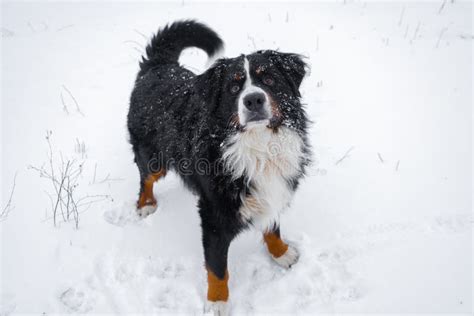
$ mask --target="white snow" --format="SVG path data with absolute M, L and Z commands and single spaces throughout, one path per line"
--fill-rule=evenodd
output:
M 193 17 L 212 26 L 226 42 L 226 56 L 235 56 L 258 49 L 278 49 L 305 55 L 312 69 L 301 89 L 312 121 L 311 138 L 316 161 L 281 221 L 283 237 L 298 249 L 300 259 L 289 271 L 277 265 L 267 253 L 259 232 L 249 230 L 234 241 L 229 253 L 230 311 L 235 314 L 314 313 L 472 313 L 472 58 L 473 38 L 471 2 L 439 1 L 430 3 L 412 2 L 402 3 L 347 1 L 314 4 L 308 3 L 173 3 L 2 3 L 2 130 L 2 209 L 7 202 L 16 172 L 16 186 L 9 215 L 0 222 L 1 245 L 0 314 L 131 313 L 203 313 L 206 308 L 206 280 L 195 197 L 184 189 L 179 179 L 171 173 L 156 186 L 158 210 L 143 220 L 136 215 L 135 206 L 138 190 L 138 175 L 126 133 L 126 114 L 140 55 L 148 37 L 166 22 Z M 54 192 L 49 182 L 27 167 L 48 165 L 47 129 L 52 131 L 51 139 L 57 162 L 61 155 L 85 162 L 77 191 L 79 196 L 108 194 L 112 199 L 92 204 L 79 215 L 79 229 L 75 229 L 73 221 L 53 226 L 50 201 L 46 192 Z M 191 70 L 202 71 L 207 60 L 203 52 L 189 48 L 181 59 Z

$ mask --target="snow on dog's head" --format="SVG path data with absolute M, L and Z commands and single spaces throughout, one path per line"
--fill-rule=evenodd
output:
M 228 123 L 227 127 L 241 131 L 254 124 L 262 124 L 276 131 L 282 125 L 300 132 L 305 131 L 307 121 L 305 112 L 299 100 L 300 96 L 299 87 L 306 73 L 306 65 L 299 55 L 266 50 L 247 55 L 242 55 L 235 58 L 226 58 L 217 60 L 214 65 L 198 78 L 198 83 L 207 102 L 206 106 L 213 119 L 220 120 L 225 119 Z

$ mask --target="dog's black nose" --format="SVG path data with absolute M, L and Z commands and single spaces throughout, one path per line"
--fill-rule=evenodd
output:
M 266 96 L 261 92 L 254 92 L 249 94 L 244 97 L 243 102 L 247 109 L 254 112 L 257 112 L 261 110 L 264 104 Z

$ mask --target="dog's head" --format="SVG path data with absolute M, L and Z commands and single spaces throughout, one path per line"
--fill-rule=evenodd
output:
M 299 89 L 306 72 L 306 65 L 299 55 L 267 50 L 232 58 L 220 59 L 209 69 L 198 77 L 198 87 L 204 98 L 210 114 L 217 120 L 227 122 L 228 127 L 242 131 L 252 126 L 264 124 L 269 128 L 276 130 L 282 125 L 297 130 L 303 131 L 306 126 L 306 116 L 299 99 L 300 95 Z

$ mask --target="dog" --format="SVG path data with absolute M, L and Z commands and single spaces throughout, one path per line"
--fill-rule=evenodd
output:
M 208 283 L 207 306 L 217 314 L 226 314 L 229 295 L 227 259 L 230 242 L 240 233 L 251 226 L 263 232 L 263 239 L 271 256 L 277 264 L 289 269 L 299 258 L 297 248 L 281 240 L 279 215 L 287 208 L 311 160 L 311 150 L 307 135 L 309 120 L 300 99 L 300 86 L 308 68 L 301 55 L 270 50 L 263 50 L 233 58 L 219 58 L 204 72 L 198 75 L 179 65 L 179 57 L 184 48 L 193 47 L 203 49 L 211 59 L 223 48 L 223 42 L 215 32 L 204 24 L 191 20 L 173 22 L 159 30 L 151 39 L 139 64 L 139 70 L 131 96 L 127 120 L 130 140 L 140 175 L 140 187 L 137 210 L 139 216 L 147 216 L 157 209 L 157 201 L 153 194 L 153 184 L 171 171 L 177 172 L 187 187 L 199 197 L 198 206 L 202 229 L 202 239 Z

